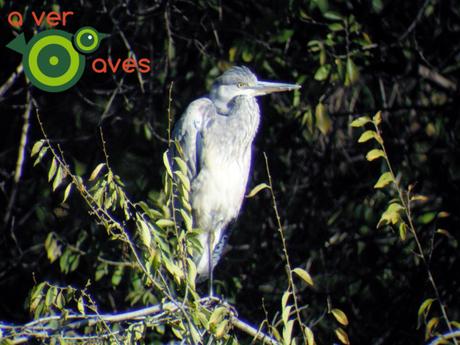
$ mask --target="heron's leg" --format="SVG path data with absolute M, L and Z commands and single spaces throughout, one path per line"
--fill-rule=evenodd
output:
M 209 283 L 209 297 L 213 297 L 213 256 L 212 258 L 213 250 L 212 245 L 214 241 L 214 232 L 210 231 L 208 237 L 208 263 Z

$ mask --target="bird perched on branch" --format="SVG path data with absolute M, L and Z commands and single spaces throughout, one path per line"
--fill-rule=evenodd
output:
M 256 134 L 260 119 L 260 110 L 255 97 L 275 92 L 289 91 L 299 89 L 300 85 L 260 81 L 247 67 L 232 67 L 216 79 L 208 96 L 193 101 L 177 123 L 173 131 L 173 138 L 180 144 L 188 170 L 188 177 L 191 183 L 190 199 L 195 225 L 203 231 L 198 237 L 203 249 L 201 255 L 195 259 L 199 280 L 204 280 L 209 277 L 212 295 L 212 271 L 219 260 L 227 238 L 225 231 L 231 222 L 236 219 L 241 208 L 247 185 L 251 164 L 252 143 Z

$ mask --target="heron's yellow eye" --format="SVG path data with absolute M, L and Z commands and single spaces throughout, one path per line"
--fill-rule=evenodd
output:
M 247 86 L 247 84 L 242 82 L 239 82 L 237 85 L 237 87 L 241 88 Z

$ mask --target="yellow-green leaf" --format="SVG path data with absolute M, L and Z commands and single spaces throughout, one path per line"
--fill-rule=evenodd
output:
M 345 86 L 349 86 L 355 83 L 359 78 L 359 71 L 357 67 L 351 58 L 347 58 L 346 69 Z
M 381 123 L 382 120 L 381 111 L 379 111 L 374 115 L 373 120 L 374 124 L 377 126 Z
M 399 234 L 402 241 L 405 241 L 407 237 L 407 227 L 406 223 L 402 222 L 401 222 L 399 226 Z
M 36 142 L 33 146 L 31 153 L 31 157 L 35 156 L 41 149 L 44 143 L 44 140 L 40 140 Z
M 63 199 L 61 203 L 62 204 L 67 200 L 70 194 L 71 190 L 73 186 L 73 183 L 69 183 L 65 190 Z
M 305 281 L 308 285 L 313 286 L 314 284 L 313 280 L 309 273 L 305 270 L 301 268 L 296 268 L 292 270 L 294 271 L 293 272 L 297 274 L 301 279 Z
M 92 172 L 90 176 L 89 181 L 91 181 L 95 180 L 98 175 L 102 169 L 106 164 L 105 163 L 101 163 L 96 166 L 96 167 Z
M 347 317 L 345 313 L 341 310 L 337 308 L 335 308 L 331 310 L 331 312 L 335 319 L 341 324 L 345 326 L 347 326 L 349 322 Z
M 386 172 L 382 174 L 374 186 L 375 189 L 382 188 L 395 181 L 394 180 L 392 175 L 390 172 Z
M 168 174 L 172 179 L 173 175 L 169 161 L 168 152 L 168 150 L 166 150 L 163 154 L 163 162 L 167 171 Z
M 335 331 L 335 333 L 340 342 L 346 345 L 349 345 L 350 343 L 347 333 L 342 329 L 341 328 L 337 328 Z
M 79 312 L 83 315 L 85 315 L 85 307 L 84 303 L 83 296 L 80 296 L 77 303 L 77 308 Z
M 425 340 L 427 340 L 433 336 L 434 330 L 438 326 L 439 322 L 439 318 L 437 317 L 433 317 L 435 318 L 431 318 L 427 323 L 425 333 Z
M 362 116 L 352 121 L 350 125 L 352 127 L 357 127 L 355 128 L 361 127 L 368 123 L 372 121 L 369 116 Z
M 304 329 L 304 331 L 305 337 L 307 341 L 307 345 L 315 345 L 314 335 L 312 331 L 309 327 L 305 326 Z
M 209 327 L 210 327 L 217 324 L 224 319 L 224 318 L 228 313 L 228 311 L 226 307 L 220 306 L 222 307 L 217 307 L 212 313 L 209 319 L 208 323 Z
M 366 158 L 368 161 L 372 161 L 381 157 L 385 157 L 385 154 L 383 150 L 379 149 L 373 149 L 367 153 Z
M 368 141 L 372 139 L 374 139 L 378 141 L 378 135 L 375 131 L 371 130 L 366 130 L 368 131 L 363 132 L 359 138 L 358 141 L 358 143 L 363 143 Z
M 215 334 L 216 339 L 219 339 L 223 337 L 227 334 L 230 327 L 229 327 L 230 325 L 229 320 L 224 320 L 216 327 Z
M 324 104 L 320 102 L 316 107 L 315 110 L 315 115 L 316 125 L 317 127 L 323 135 L 326 135 L 331 131 L 332 127 L 332 122 L 330 118 L 326 108 Z
M 54 159 L 53 157 L 52 161 L 51 166 L 48 173 L 48 181 L 52 181 L 51 180 L 54 176 L 56 172 L 58 165 L 58 164 L 55 157 Z
M 162 228 L 170 226 L 174 226 L 175 224 L 173 220 L 169 219 L 159 219 L 159 220 L 155 222 L 155 224 Z
M 251 198 L 253 197 L 262 190 L 267 188 L 270 189 L 270 186 L 265 183 L 261 183 L 252 189 L 246 196 L 246 198 Z
M 138 228 L 139 226 L 141 240 L 143 244 L 147 247 L 150 247 L 151 243 L 151 235 L 150 230 L 147 224 L 142 220 L 141 219 L 138 223 Z
M 418 312 L 418 316 L 420 319 L 423 315 L 424 320 L 426 318 L 430 310 L 432 303 L 436 300 L 433 298 L 428 298 L 423 302 L 419 308 Z
M 54 192 L 57 188 L 62 182 L 64 178 L 64 175 L 63 170 L 60 165 L 57 169 L 56 175 L 55 175 L 52 187 L 52 189 Z

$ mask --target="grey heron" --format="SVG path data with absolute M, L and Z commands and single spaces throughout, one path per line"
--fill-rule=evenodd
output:
M 219 260 L 226 241 L 225 231 L 231 222 L 236 219 L 240 211 L 245 194 L 251 165 L 252 144 L 258 128 L 260 119 L 260 110 L 255 97 L 275 92 L 289 91 L 299 89 L 301 85 L 261 81 L 246 67 L 232 67 L 215 80 L 208 96 L 196 100 L 191 103 L 175 126 L 173 132 L 173 137 L 180 144 L 188 170 L 188 177 L 191 183 L 190 200 L 195 225 L 203 231 L 198 238 L 203 250 L 199 257 L 195 258 L 199 280 L 210 278 L 211 295 L 212 293 L 212 271 Z

